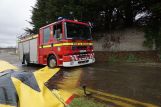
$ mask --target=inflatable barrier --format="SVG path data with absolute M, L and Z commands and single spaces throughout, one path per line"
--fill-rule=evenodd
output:
M 0 107 L 62 107 L 66 106 L 71 102 L 74 97 L 73 93 L 63 90 L 60 91 L 55 89 L 51 91 L 52 90 L 49 90 L 45 84 L 48 80 L 56 74 L 61 69 L 57 68 L 53 69 L 49 69 L 48 67 L 45 67 L 32 73 L 33 72 L 26 72 L 18 71 L 18 69 L 10 64 L 4 61 L 0 61 Z

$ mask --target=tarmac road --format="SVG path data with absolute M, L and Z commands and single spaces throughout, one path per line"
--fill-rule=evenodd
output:
M 146 63 L 148 64 L 142 63 L 144 64 L 138 63 L 130 63 L 116 64 L 100 63 L 96 63 L 94 64 L 85 66 L 70 68 L 62 68 L 63 73 L 64 71 L 63 77 L 64 81 L 69 80 L 71 79 L 79 77 L 78 87 L 84 85 L 85 85 L 89 88 L 88 91 L 95 93 L 94 97 L 102 100 L 113 106 L 132 107 L 152 107 L 161 106 L 161 64 L 156 64 Z M 26 66 L 22 66 L 18 59 L 18 58 L 15 54 L 11 53 L 0 53 L 0 59 L 3 60 L 7 61 L 16 66 L 21 70 L 32 72 L 43 67 L 44 66 L 38 66 L 36 65 L 28 67 Z M 58 84 L 60 83 L 59 81 Z

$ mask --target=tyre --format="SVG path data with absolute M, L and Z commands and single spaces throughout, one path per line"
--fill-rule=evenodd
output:
M 48 58 L 47 64 L 49 68 L 55 68 L 57 66 L 57 62 L 56 58 L 52 55 Z

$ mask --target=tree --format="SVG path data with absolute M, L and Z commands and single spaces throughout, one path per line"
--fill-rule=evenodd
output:
M 144 43 L 146 46 L 151 47 L 152 47 L 154 43 L 157 50 L 161 50 L 161 1 L 159 0 L 143 0 L 143 3 L 146 10 L 150 15 L 146 15 L 148 16 L 143 19 L 146 21 L 145 30 L 145 35 L 146 41 Z
M 94 27 L 93 31 L 96 32 L 110 32 L 110 31 L 124 28 L 134 26 L 137 24 L 141 26 L 145 27 L 145 36 L 147 40 L 146 42 L 145 40 L 145 45 L 152 46 L 154 42 L 155 44 L 157 49 L 161 49 L 161 1 L 159 0 L 37 0 L 37 2 L 32 11 L 32 16 L 30 24 L 34 25 L 33 26 L 33 29 L 26 29 L 27 32 L 34 33 L 38 33 L 38 29 L 43 26 L 53 22 L 57 20 L 57 18 L 61 16 L 62 17 L 69 19 L 77 19 L 84 22 L 88 22 L 89 21 L 93 23 Z M 142 23 L 136 23 L 135 16 L 141 13 L 145 13 L 144 17 L 140 19 Z
M 115 0 L 111 0 L 107 1 L 101 0 L 57 0 L 37 0 L 35 7 L 33 7 L 32 15 L 32 19 L 31 23 L 33 26 L 33 31 L 36 33 L 40 27 L 49 23 L 56 21 L 57 18 L 61 16 L 72 19 L 77 19 L 81 21 L 87 22 L 89 21 L 93 23 L 94 24 L 94 28 L 96 32 L 103 31 L 108 31 L 112 29 L 117 29 L 121 27 L 126 23 L 129 25 L 132 25 L 133 21 L 133 17 L 134 17 L 133 13 L 130 12 L 134 10 L 127 11 L 130 9 L 128 7 L 132 5 L 128 5 L 132 2 L 128 2 L 128 0 L 121 0 L 123 1 Z M 120 3 L 121 5 L 121 6 L 119 5 Z

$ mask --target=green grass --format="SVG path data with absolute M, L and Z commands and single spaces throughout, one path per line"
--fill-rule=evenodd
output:
M 115 55 L 111 55 L 113 56 L 109 57 L 108 62 L 113 64 L 114 63 L 119 62 L 120 59 L 116 56 Z
M 130 54 L 126 57 L 125 61 L 126 59 L 126 62 L 137 62 L 138 60 L 138 59 L 135 55 L 131 54 Z
M 136 56 L 132 54 L 130 54 L 128 55 L 123 57 L 119 57 L 115 55 L 110 56 L 108 60 L 108 63 L 112 63 L 110 64 L 121 62 L 138 62 L 142 59 L 140 59 Z
M 69 106 L 70 107 L 107 107 L 107 105 L 99 102 L 96 102 L 95 100 L 82 97 L 80 98 L 75 98 Z

